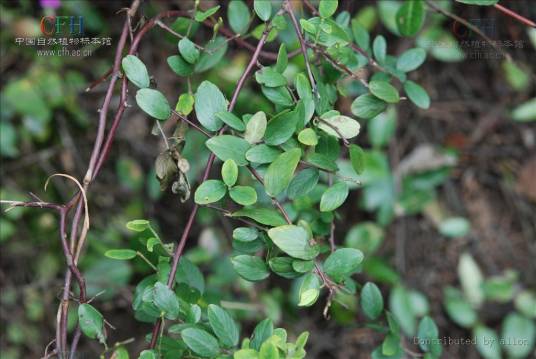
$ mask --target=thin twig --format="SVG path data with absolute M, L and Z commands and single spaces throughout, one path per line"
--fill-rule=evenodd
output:
M 301 51 L 304 58 L 305 63 L 308 76 L 311 83 L 312 88 L 314 96 L 318 97 L 317 87 L 316 84 L 309 61 L 307 53 L 307 48 L 302 34 L 300 28 L 299 24 L 293 12 L 293 10 L 289 0 L 284 0 L 283 6 L 285 10 L 289 15 L 299 42 Z
M 342 71 L 346 73 L 351 77 L 361 82 L 364 86 L 368 88 L 368 84 L 366 80 L 350 69 L 345 65 L 341 63 L 334 58 L 321 47 L 313 44 L 309 42 L 306 42 L 306 45 L 322 56 L 335 67 Z
M 167 149 L 169 150 L 170 148 L 169 142 L 167 137 L 160 123 L 160 121 L 156 121 L 156 124 L 159 131 L 163 139 Z
M 320 122 L 326 125 L 335 131 L 340 138 L 342 140 L 345 147 L 349 147 L 350 143 L 349 142 L 342 134 L 338 128 L 334 125 L 326 121 L 319 117 L 315 118 Z
M 428 6 L 429 6 L 436 11 L 462 24 L 468 28 L 472 31 L 476 33 L 492 46 L 495 50 L 501 53 L 508 61 L 512 61 L 511 56 L 500 47 L 491 39 L 485 34 L 476 26 L 472 24 L 463 18 L 446 10 L 441 7 L 437 6 L 433 1 L 429 0 L 425 0 Z
M 161 20 L 158 20 L 154 23 L 163 29 L 167 31 L 177 37 L 181 39 L 183 39 L 186 37 L 178 33 L 162 22 Z M 210 54 L 213 53 L 213 50 L 210 50 L 203 47 L 195 43 L 193 43 L 195 47 Z
M 497 3 L 493 5 L 496 9 L 513 18 L 522 23 L 531 27 L 536 28 L 536 23 L 529 19 L 528 19 L 517 13 Z
M 193 225 L 199 206 L 197 203 L 193 207 L 182 235 L 173 255 L 171 268 L 167 283 L 168 287 L 172 288 L 174 284 L 179 261 Z M 236 103 L 239 94 L 243 87 L 246 80 L 255 64 L 266 41 L 269 33 L 269 25 L 267 24 L 266 28 L 258 43 L 255 51 L 240 79 L 239 80 L 235 89 L 228 107 L 228 111 L 232 111 Z M 156 345 L 163 322 L 160 318 L 154 326 L 150 343 L 149 348 L 153 349 Z M 211 153 L 207 162 L 204 173 L 202 178 L 202 182 L 206 181 L 210 174 L 211 169 L 215 160 L 215 155 Z M 227 128 L 226 125 L 217 133 L 221 135 Z
M 85 90 L 85 92 L 89 92 L 90 91 L 101 83 L 103 82 L 112 74 L 113 68 L 110 68 L 106 73 L 96 80 L 91 83 Z
M 179 113 L 174 110 L 172 110 L 172 113 L 178 117 L 180 119 L 187 123 L 195 129 L 206 136 L 207 138 L 211 138 L 212 136 L 202 128 L 193 122 L 188 119 L 188 117 L 183 115 Z

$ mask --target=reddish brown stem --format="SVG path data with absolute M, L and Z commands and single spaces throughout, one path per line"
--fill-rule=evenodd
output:
M 317 96 L 317 89 L 316 84 L 309 61 L 307 53 L 307 50 L 304 39 L 301 32 L 300 27 L 296 18 L 289 0 L 285 0 L 284 5 L 283 4 L 285 10 L 289 15 L 299 42 L 301 51 L 304 58 L 305 63 L 308 76 L 309 80 L 311 84 L 314 96 Z
M 171 268 L 167 283 L 168 287 L 172 288 L 174 284 L 179 261 L 192 228 L 195 217 L 199 208 L 199 204 L 195 204 L 191 212 L 182 235 L 180 239 L 179 243 L 174 252 Z M 259 57 L 261 50 L 265 43 L 269 32 L 268 27 L 263 34 L 244 72 L 238 82 L 228 107 L 228 111 L 232 111 L 235 105 L 239 94 L 243 87 L 246 80 Z M 154 326 L 151 339 L 149 346 L 151 349 L 155 348 L 162 325 L 162 319 L 159 319 Z M 215 160 L 215 156 L 212 152 L 210 155 L 203 175 L 202 182 L 208 179 L 212 167 Z M 225 125 L 218 133 L 220 136 L 226 129 Z
M 528 19 L 517 13 L 497 3 L 493 5 L 495 8 L 508 16 L 509 16 L 526 25 L 531 27 L 536 28 L 536 23 L 529 19 Z

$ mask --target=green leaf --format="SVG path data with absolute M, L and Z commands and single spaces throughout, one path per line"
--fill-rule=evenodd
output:
M 127 260 L 135 258 L 137 256 L 137 252 L 135 250 L 129 249 L 113 249 L 105 252 L 104 255 L 109 258 L 113 259 L 122 260 Z
M 244 255 L 239 255 L 232 258 L 231 259 L 234 268 L 239 275 L 245 279 L 249 281 L 260 281 L 268 277 L 270 273 L 266 264 L 262 259 L 256 256 Z
M 474 5 L 487 6 L 495 5 L 500 0 L 455 0 L 458 2 L 470 5 Z
M 315 34 L 318 32 L 316 26 L 306 19 L 303 19 L 303 18 L 298 21 L 300 21 L 300 25 L 304 32 L 306 32 L 311 34 Z
M 307 156 L 306 161 L 309 163 L 314 166 L 327 171 L 334 172 L 338 170 L 338 167 L 336 163 L 328 156 L 321 153 L 311 153 Z
M 368 135 L 370 143 L 376 148 L 381 147 L 387 145 L 392 137 L 395 133 L 396 127 L 396 115 L 395 111 L 393 107 L 390 107 L 387 112 L 382 113 L 375 117 L 370 120 L 368 124 Z
M 127 350 L 122 346 L 118 346 L 114 351 L 111 357 L 111 358 L 118 359 L 128 359 L 130 358 Z M 140 355 L 141 357 L 141 354 Z
M 171 113 L 171 109 L 169 104 L 167 100 L 162 93 L 158 91 L 153 89 L 144 88 L 137 91 L 136 96 L 136 101 L 139 107 L 145 112 L 149 115 L 157 119 L 161 120 L 165 120 L 169 117 Z
M 536 98 L 534 98 L 516 107 L 512 112 L 512 117 L 515 121 L 522 122 L 529 122 L 536 121 Z
M 382 63 L 385 61 L 387 53 L 387 43 L 385 39 L 382 35 L 377 35 L 379 36 L 376 36 L 373 42 L 373 53 L 375 58 L 378 62 Z
M 297 278 L 303 274 L 297 272 L 293 269 L 292 264 L 294 260 L 290 257 L 274 257 L 269 260 L 269 265 L 272 271 L 280 276 L 289 279 Z
M 530 73 L 522 68 L 512 61 L 504 60 L 502 63 L 502 68 L 504 72 L 506 79 L 512 88 L 518 91 L 525 90 L 530 84 Z
M 186 61 L 192 64 L 194 64 L 198 61 L 200 54 L 200 52 L 192 41 L 185 37 L 181 39 L 178 43 L 179 52 Z
M 252 227 L 238 227 L 233 230 L 233 239 L 240 241 L 246 242 L 250 242 L 253 241 L 258 238 L 259 234 L 258 230 L 256 228 Z
M 243 131 L 247 128 L 246 127 L 243 121 L 235 115 L 233 113 L 225 111 L 221 111 L 223 112 L 219 112 L 215 113 L 215 116 L 232 128 L 238 131 Z
M 255 144 L 256 143 L 261 142 L 266 130 L 267 125 L 267 121 L 265 113 L 263 111 L 259 111 L 252 116 L 248 122 L 246 128 L 244 136 L 245 140 L 251 144 Z
M 358 97 L 352 102 L 351 109 L 352 113 L 356 116 L 360 118 L 366 119 L 370 119 L 376 116 L 385 110 L 387 106 L 387 103 L 371 94 L 365 94 Z
M 381 351 L 384 356 L 390 357 L 394 356 L 397 357 L 394 355 L 401 351 L 400 342 L 400 338 L 399 336 L 392 333 L 389 333 L 385 338 L 383 342 L 382 343 Z
M 288 56 L 286 48 L 286 46 L 283 42 L 280 46 L 278 53 L 276 64 L 273 68 L 278 72 L 282 74 L 285 70 L 288 64 Z M 286 80 L 285 83 L 286 85 Z
M 267 194 L 273 197 L 277 196 L 287 188 L 291 180 L 301 157 L 301 151 L 299 148 L 295 148 L 281 154 L 271 163 L 266 172 L 264 179 L 265 189 Z
M 396 21 L 399 32 L 404 36 L 412 36 L 416 35 L 421 28 L 424 23 L 425 17 L 425 12 L 424 5 L 422 0 L 408 0 L 403 4 L 397 12 L 396 17 Z
M 229 314 L 226 310 L 214 304 L 210 304 L 207 311 L 209 322 L 211 327 L 213 331 L 220 340 L 223 345 L 227 347 L 233 347 L 237 345 L 239 340 L 239 329 L 233 318 Z
M 127 222 L 126 227 L 130 230 L 137 232 L 142 232 L 147 229 L 150 228 L 150 224 L 148 220 L 140 219 L 136 220 L 134 220 Z
M 307 194 L 317 185 L 319 177 L 319 173 L 318 169 L 312 168 L 308 168 L 301 171 L 293 178 L 288 187 L 287 194 L 290 199 L 293 199 Z
M 178 100 L 175 110 L 179 113 L 186 116 L 190 114 L 193 110 L 194 102 L 195 101 L 194 96 L 188 93 L 183 93 L 185 94 L 181 94 Z
M 360 174 L 364 171 L 365 166 L 364 159 L 364 152 L 362 148 L 357 145 L 353 144 L 352 143 L 349 147 L 349 154 L 352 167 L 354 169 L 355 173 L 359 175 Z
M 318 124 L 318 128 L 331 135 L 338 138 L 342 138 L 349 139 L 354 137 L 358 135 L 360 131 L 360 126 L 359 122 L 349 117 L 341 115 L 337 115 L 321 120 Z
M 442 235 L 449 237 L 454 237 L 452 238 L 461 237 L 467 235 L 470 229 L 470 224 L 466 218 L 460 217 L 450 217 L 441 222 L 439 226 L 439 230 Z
M 220 350 L 217 339 L 213 336 L 207 332 L 201 329 L 193 328 L 187 328 L 181 331 L 181 336 L 184 342 L 188 348 L 198 355 L 205 358 L 213 358 L 217 356 Z
M 430 100 L 429 96 L 426 91 L 426 90 L 416 83 L 408 80 L 404 84 L 404 90 L 410 100 L 417 106 L 424 109 L 428 109 L 430 105 Z
M 306 76 L 302 73 L 300 73 L 296 75 L 295 82 L 295 87 L 298 94 L 301 99 L 307 98 L 311 98 L 312 96 L 312 89 L 309 81 Z
M 210 69 L 220 63 L 226 52 L 228 47 L 228 39 L 222 36 L 220 36 L 213 40 L 212 40 L 206 45 L 204 47 L 206 51 L 202 53 L 202 54 L 199 60 L 196 64 L 194 69 L 196 73 L 203 72 Z
M 499 343 L 499 339 L 495 331 L 482 325 L 477 325 L 473 332 L 474 339 L 476 342 L 476 347 L 479 353 L 486 359 L 501 359 L 501 351 Z
M 379 80 L 374 80 L 369 83 L 369 89 L 372 94 L 378 98 L 386 102 L 391 103 L 396 103 L 400 101 L 398 90 L 388 82 Z
M 233 359 L 259 359 L 257 350 L 251 349 L 240 349 L 233 354 Z
M 201 294 L 203 294 L 205 286 L 204 277 L 202 273 L 198 267 L 185 257 L 181 257 L 178 265 L 177 274 L 175 278 L 175 282 L 180 285 L 181 284 L 185 284 L 191 288 L 195 289 Z
M 268 124 L 266 129 L 265 138 L 265 143 L 269 145 L 278 145 L 282 144 L 292 137 L 296 129 L 298 121 L 298 111 L 291 111 L 279 115 L 272 119 Z
M 338 4 L 338 0 L 320 0 L 319 8 L 319 12 L 321 17 L 326 18 L 331 17 L 336 11 Z
M 153 350 L 143 350 L 140 354 L 138 358 L 139 359 L 157 359 L 156 352 Z
M 389 307 L 391 311 L 397 322 L 407 336 L 414 336 L 417 324 L 415 315 L 412 309 L 410 298 L 407 291 L 404 287 L 400 286 L 395 286 L 391 291 L 389 299 Z
M 249 149 L 246 153 L 246 159 L 251 162 L 256 163 L 262 164 L 269 163 L 273 162 L 281 153 L 277 148 L 269 146 L 265 144 L 260 144 Z
M 483 286 L 484 277 L 478 265 L 469 253 L 463 253 L 459 258 L 458 268 L 457 269 L 460 282 L 461 282 L 462 288 L 466 297 L 473 306 L 477 307 L 482 304 L 484 299 Z
M 260 350 L 261 345 L 269 338 L 273 335 L 273 323 L 268 317 L 262 321 L 255 327 L 250 345 L 254 350 Z
M 298 140 L 303 144 L 309 146 L 316 146 L 318 143 L 318 136 L 317 136 L 315 131 L 311 128 L 307 128 L 303 130 L 298 134 Z
M 453 36 L 452 33 L 437 27 L 431 27 L 421 33 L 417 39 L 417 45 L 427 50 L 428 50 L 433 57 L 441 61 L 450 62 L 458 62 L 463 60 L 466 56 L 460 45 L 458 39 Z M 441 42 L 441 46 L 435 46 L 432 44 L 437 44 Z
M 276 210 L 269 208 L 244 208 L 240 210 L 233 213 L 231 217 L 247 217 L 252 219 L 259 223 L 270 226 L 277 226 L 282 225 L 286 223 L 285 219 Z
M 298 306 L 302 306 L 305 307 L 313 305 L 317 300 L 319 296 L 320 292 L 320 283 L 317 276 L 312 273 L 308 273 L 304 278 L 301 284 L 299 291 L 299 299 Z
M 324 270 L 331 278 L 337 282 L 342 281 L 346 277 L 350 275 L 358 269 L 364 257 L 362 252 L 356 249 L 350 248 L 343 248 L 337 250 L 329 255 L 325 261 L 323 266 Z
M 306 273 L 311 271 L 314 267 L 314 261 L 310 260 L 306 261 L 296 259 L 292 261 L 292 267 L 294 271 L 301 273 Z
M 370 45 L 370 37 L 369 33 L 365 27 L 357 20 L 353 19 L 351 23 L 352 33 L 354 37 L 354 39 L 358 46 L 364 50 L 368 50 Z
M 202 22 L 208 18 L 213 15 L 219 10 L 220 6 L 219 5 L 208 9 L 209 10 L 203 11 L 197 10 L 195 14 L 195 20 L 198 22 Z
M 216 85 L 208 81 L 203 81 L 199 86 L 195 95 L 195 107 L 196 115 L 200 123 L 206 128 L 211 131 L 217 131 L 222 127 L 223 123 L 215 114 L 227 110 L 228 103 L 224 96 Z
M 464 299 L 462 293 L 458 290 L 454 288 L 448 287 L 444 291 L 444 305 L 447 312 L 451 319 L 457 324 L 465 328 L 471 328 L 476 322 L 478 318 L 477 314 L 470 304 Z
M 234 186 L 238 178 L 238 167 L 235 162 L 235 161 L 231 159 L 227 159 L 222 166 L 221 172 L 222 178 L 224 182 L 227 186 Z
M 278 71 L 270 67 L 264 67 L 256 72 L 255 75 L 256 80 L 258 83 L 268 87 L 273 87 L 286 86 L 287 82 L 286 78 Z
M 271 1 L 261 0 L 254 0 L 254 10 L 258 17 L 263 21 L 267 21 L 270 19 L 272 11 Z
M 384 304 L 382 295 L 379 289 L 375 284 L 371 282 L 367 282 L 363 287 L 361 291 L 360 297 L 360 301 L 361 307 L 364 313 L 369 319 L 374 320 L 379 317 L 383 310 Z
M 218 201 L 224 197 L 226 193 L 227 189 L 225 185 L 222 181 L 218 180 L 206 180 L 199 186 L 195 192 L 194 199 L 195 203 L 202 205 L 213 203 Z
M 421 349 L 425 352 L 431 352 L 435 357 L 439 357 L 441 350 L 441 344 L 437 341 L 439 333 L 437 326 L 432 318 L 426 316 L 421 319 L 418 328 L 417 335 L 419 339 L 419 345 Z
M 320 212 L 328 212 L 333 211 L 342 205 L 346 199 L 348 195 L 349 191 L 347 184 L 344 182 L 338 182 L 326 190 L 323 194 L 321 198 L 320 205 Z
M 277 105 L 280 105 L 285 107 L 289 107 L 293 105 L 293 100 L 291 95 L 289 91 L 285 86 L 277 87 L 271 87 L 261 86 L 261 90 L 264 95 L 268 98 L 268 100 Z
M 309 236 L 306 230 L 300 226 L 290 225 L 285 225 L 272 228 L 267 233 L 276 246 L 291 257 L 306 260 L 314 259 L 318 255 L 318 251 L 316 247 L 312 247 L 309 243 Z
M 165 318 L 172 320 L 177 319 L 179 314 L 179 302 L 177 297 L 173 290 L 172 290 L 166 285 L 160 282 L 156 282 L 154 286 L 153 293 L 154 303 L 164 314 Z
M 150 83 L 149 75 L 146 67 L 144 63 L 137 57 L 133 55 L 128 55 L 122 59 L 122 67 L 128 79 L 138 87 L 141 88 L 145 88 L 149 87 Z
M 536 327 L 534 321 L 514 312 L 507 315 L 503 322 L 502 326 L 501 337 L 504 342 L 503 347 L 506 352 L 513 358 L 524 358 L 529 356 L 529 354 L 533 352 L 536 338 Z
M 397 60 L 396 65 L 397 70 L 405 72 L 409 72 L 414 70 L 418 68 L 425 61 L 426 57 L 426 51 L 421 48 L 414 48 L 406 51 L 402 54 L 400 56 Z
M 269 341 L 265 341 L 261 346 L 259 353 L 259 359 L 280 359 L 279 352 L 277 346 L 273 343 Z
M 98 338 L 101 343 L 104 343 L 106 338 L 104 330 L 104 320 L 102 314 L 92 306 L 89 304 L 83 303 L 78 308 L 78 320 L 80 327 L 81 331 L 88 337 L 94 339 Z
M 167 62 L 171 69 L 178 75 L 184 77 L 190 76 L 193 72 L 194 71 L 194 67 L 189 63 L 182 58 L 182 56 L 178 55 L 174 55 L 167 58 Z
M 238 166 L 244 166 L 248 163 L 245 157 L 246 152 L 250 146 L 248 142 L 241 138 L 235 136 L 229 135 L 222 135 L 218 136 L 215 136 L 206 141 L 206 145 L 220 160 L 225 161 L 229 159 L 233 159 Z
M 246 206 L 252 205 L 257 202 L 257 194 L 254 188 L 249 186 L 234 186 L 229 191 L 230 196 L 233 200 L 235 202 L 241 205 Z
M 227 11 L 227 16 L 229 24 L 231 28 L 235 33 L 240 34 L 247 32 L 251 16 L 248 6 L 244 2 L 240 0 L 235 0 L 230 2 Z
M 522 290 L 516 297 L 514 302 L 515 308 L 528 318 L 536 318 L 536 294 L 528 290 Z

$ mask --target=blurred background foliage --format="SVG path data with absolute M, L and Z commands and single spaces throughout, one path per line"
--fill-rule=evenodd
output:
M 361 180 L 363 186 L 352 194 L 337 223 L 336 240 L 363 251 L 367 255 L 361 276 L 379 282 L 407 336 L 415 335 L 417 319 L 430 313 L 440 328 L 440 337 L 469 338 L 491 332 L 528 338 L 534 343 L 536 308 L 536 194 L 535 59 L 536 33 L 489 9 L 438 1 L 439 5 L 469 19 L 487 19 L 493 26 L 493 39 L 519 42 L 519 46 L 503 47 L 516 61 L 508 63 L 492 49 L 463 41 L 483 41 L 473 34 L 460 32 L 451 20 L 434 13 L 416 39 L 416 44 L 429 52 L 427 61 L 413 76 L 425 87 L 433 100 L 429 111 L 404 103 L 365 122 L 358 143 L 366 150 L 364 175 L 355 176 L 348 161 L 340 161 L 341 175 Z M 26 200 L 30 190 L 45 200 L 64 202 L 75 190 L 61 180 L 54 180 L 46 193 L 41 189 L 48 175 L 66 172 L 80 179 L 85 172 L 105 88 L 102 84 L 85 93 L 85 89 L 110 68 L 121 24 L 119 10 L 130 5 L 128 1 L 58 1 L 60 8 L 30 1 L 1 2 L 1 86 L 0 113 L 1 199 Z M 152 121 L 135 107 L 127 109 L 105 169 L 91 189 L 90 204 L 92 223 L 87 250 L 80 264 L 88 282 L 88 296 L 96 296 L 101 310 L 122 336 L 111 333 L 112 342 L 141 337 L 151 328 L 135 322 L 130 305 L 132 287 L 148 270 L 138 258 L 132 262 L 114 261 L 102 255 L 107 249 L 142 246 L 141 236 L 126 232 L 125 222 L 137 218 L 149 218 L 167 243 L 178 240 L 191 204 L 181 204 L 175 196 L 161 192 L 154 174 L 153 161 L 163 147 L 159 138 L 151 134 Z M 229 221 L 202 207 L 186 257 L 204 270 L 208 299 L 223 300 L 246 327 L 267 316 L 292 332 L 311 331 L 308 352 L 311 358 L 366 358 L 378 339 L 372 330 L 360 325 L 357 297 L 340 293 L 332 308 L 332 322 L 323 320 L 319 303 L 305 315 L 297 310 L 297 282 L 290 286 L 277 278 L 257 286 L 238 278 L 226 255 L 232 250 Z M 3 358 L 38 357 L 54 335 L 55 311 L 63 282 L 64 260 L 57 237 L 57 220 L 52 212 L 18 208 L 0 215 L 1 350 Z M 37 56 L 36 47 L 15 44 L 15 38 L 40 37 L 39 18 L 54 13 L 84 16 L 87 37 L 112 37 L 112 46 L 90 45 L 91 57 Z M 373 36 L 383 34 L 388 40 L 388 52 L 397 55 L 414 45 L 411 39 L 398 38 L 393 18 L 401 2 L 385 1 L 341 1 L 341 8 Z M 174 103 L 173 97 L 188 91 L 188 84 L 172 74 L 164 59 L 176 52 L 176 39 L 156 29 L 143 40 L 139 55 L 149 67 L 160 90 Z M 210 69 L 191 78 L 193 89 L 205 78 L 217 84 L 223 92 L 230 95 L 251 54 L 230 42 L 226 54 L 212 58 Z M 189 130 L 183 155 L 193 166 L 188 177 L 195 188 L 208 154 L 201 134 Z M 268 110 L 272 107 L 255 87 L 244 87 L 236 107 L 240 113 Z M 500 355 L 486 347 L 445 346 L 445 358 L 495 358 Z M 366 90 L 356 81 L 339 81 L 333 77 L 342 96 L 337 105 L 342 113 L 349 113 L 352 99 Z M 191 7 L 191 1 L 157 1 L 142 4 L 141 12 L 148 18 L 162 10 Z M 508 7 L 535 19 L 536 9 L 530 1 L 503 1 Z M 289 26 L 276 34 L 291 50 L 298 46 Z M 304 66 L 302 57 L 292 58 L 287 71 L 298 73 Z M 169 25 L 177 32 L 186 31 L 188 19 L 179 20 Z M 210 29 L 192 28 L 210 39 Z M 506 350 L 512 358 L 532 355 Z M 201 7 L 210 8 L 216 1 L 202 1 Z M 83 349 L 90 353 L 99 352 L 98 346 Z M 302 4 L 294 3 L 297 12 Z

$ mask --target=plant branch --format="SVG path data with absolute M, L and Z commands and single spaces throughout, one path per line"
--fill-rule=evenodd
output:
M 343 136 L 339 129 L 339 128 L 328 122 L 324 120 L 319 117 L 315 118 L 320 122 L 326 125 L 335 131 L 340 138 L 343 142 L 344 146 L 347 147 L 350 145 L 349 141 Z
M 342 71 L 346 73 L 351 77 L 360 82 L 366 87 L 368 88 L 368 82 L 364 79 L 358 74 L 351 70 L 345 65 L 339 62 L 334 58 L 323 48 L 312 43 L 306 42 L 306 45 L 314 51 L 318 53 L 322 56 L 335 67 Z
M 493 5 L 497 10 L 498 10 L 524 24 L 531 27 L 536 28 L 536 23 L 529 19 L 528 19 L 517 13 L 497 3 Z
M 438 12 L 462 24 L 468 28 L 472 31 L 476 33 L 492 46 L 495 50 L 501 53 L 508 61 L 512 61 L 511 56 L 500 47 L 477 27 L 469 22 L 463 18 L 444 9 L 438 6 L 431 0 L 425 0 L 426 4 L 437 12 Z
M 283 9 L 288 13 L 296 33 L 300 46 L 301 51 L 304 58 L 305 63 L 308 76 L 309 80 L 311 84 L 314 96 L 318 97 L 317 87 L 316 84 L 308 57 L 307 52 L 307 48 L 305 44 L 305 41 L 301 32 L 299 24 L 296 18 L 289 0 L 284 0 Z
M 192 228 L 195 217 L 199 208 L 199 204 L 194 204 L 191 212 L 178 245 L 175 249 L 172 261 L 172 264 L 167 284 L 171 289 L 174 283 L 179 261 Z M 246 80 L 259 57 L 262 48 L 266 42 L 269 32 L 269 27 L 268 24 L 245 70 L 239 80 L 235 89 L 228 107 L 228 111 L 232 111 L 236 103 L 239 94 L 243 87 Z M 153 349 L 156 345 L 162 324 L 162 320 L 158 319 L 153 329 L 151 341 L 149 345 L 149 348 Z M 202 182 L 208 179 L 212 167 L 215 160 L 215 155 L 211 153 L 207 162 L 204 173 L 202 178 Z M 218 133 L 221 135 L 227 128 L 225 125 Z
M 199 126 L 190 120 L 189 121 L 188 117 L 183 115 L 179 113 L 174 110 L 171 112 L 181 120 L 187 123 L 195 129 L 206 136 L 207 138 L 211 138 L 212 136 L 207 132 Z

